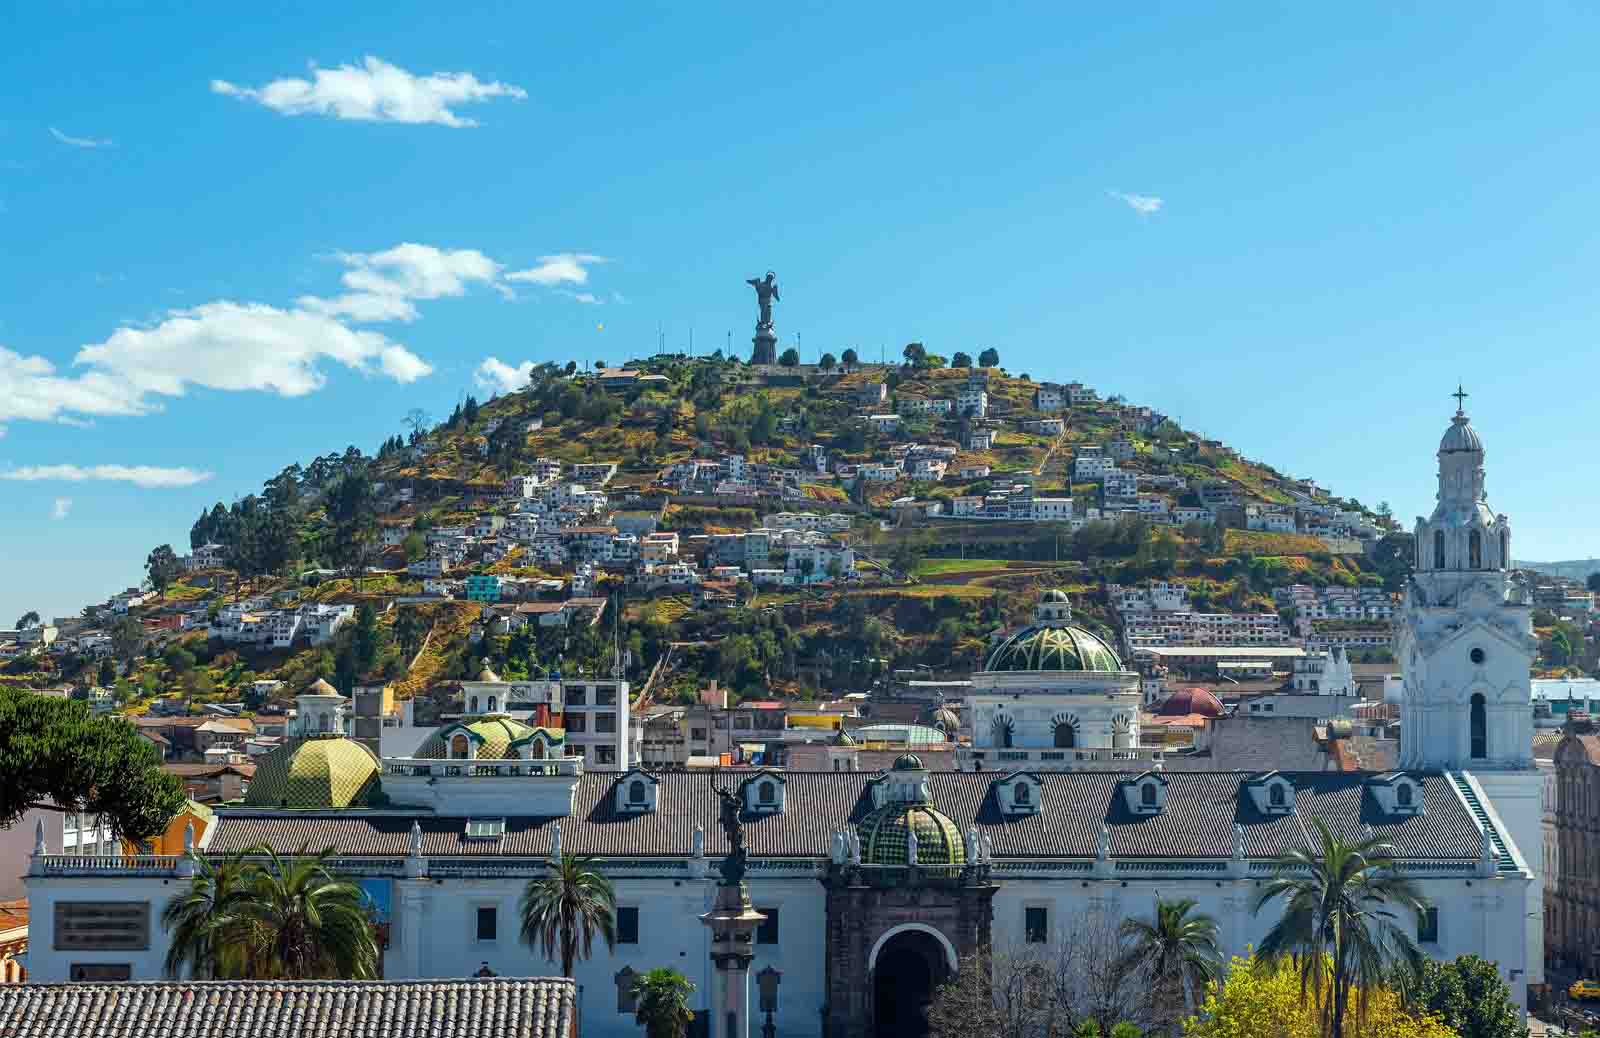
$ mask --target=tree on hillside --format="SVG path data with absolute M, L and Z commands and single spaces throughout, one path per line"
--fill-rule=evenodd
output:
M 186 800 L 181 779 L 162 770 L 159 752 L 130 725 L 114 716 L 93 717 L 85 704 L 0 686 L 0 830 L 15 824 L 27 811 L 37 808 L 105 817 L 116 835 L 136 843 L 160 835 Z
M 972 365 L 972 358 L 967 352 L 957 351 L 952 356 L 950 363 L 950 367 L 955 368 L 970 368 Z
M 847 348 L 841 353 L 841 364 L 852 366 L 858 364 L 858 358 L 857 351 L 852 348 Z
M 1527 1038 L 1529 1032 L 1495 963 L 1473 955 L 1465 955 L 1448 962 L 1425 961 L 1421 979 L 1410 992 L 1408 1000 L 1414 1009 L 1437 1014 L 1443 1023 L 1464 1038 Z
M 837 361 L 834 355 L 830 352 L 825 352 L 819 359 L 818 364 L 819 368 L 824 371 L 830 371 L 837 365 Z
M 23 614 L 16 622 L 16 629 L 21 630 L 36 626 L 40 624 L 41 620 L 40 614 L 34 610 L 29 610 Z
M 926 364 L 927 351 L 921 342 L 914 342 L 906 345 L 903 351 L 903 355 L 907 367 L 914 368 L 923 368 Z
M 1592 592 L 1600 592 L 1600 571 L 1589 574 L 1586 580 L 1586 588 Z
M 978 365 L 985 368 L 998 367 L 1000 363 L 1000 356 L 997 350 L 993 347 L 982 350 L 978 359 Z
M 107 631 L 111 644 L 113 657 L 126 664 L 130 663 L 139 656 L 144 647 L 146 637 L 143 625 L 134 617 L 123 615 L 113 622 Z
M 101 660 L 98 666 L 96 679 L 99 686 L 106 687 L 114 686 L 117 679 L 115 663 L 107 656 Z
M 408 410 L 402 420 L 402 424 L 411 430 L 411 443 L 415 444 L 426 434 L 431 427 L 431 415 L 421 407 L 415 407 Z
M 789 367 L 796 367 L 800 362 L 799 352 L 792 347 L 785 350 L 780 356 L 778 362 L 780 366 Z
M 146 572 L 151 585 L 164 599 L 167 588 L 174 582 L 181 571 L 181 566 L 175 553 L 170 545 L 164 544 L 152 550 L 146 559 Z

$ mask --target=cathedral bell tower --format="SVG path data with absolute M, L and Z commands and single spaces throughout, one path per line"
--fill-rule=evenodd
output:
M 1444 771 L 1469 806 L 1477 797 L 1485 816 L 1510 835 L 1534 878 L 1526 897 L 1526 984 L 1543 984 L 1543 779 L 1532 759 L 1531 667 L 1539 645 L 1532 629 L 1532 609 L 1522 589 L 1512 582 L 1509 520 L 1489 507 L 1484 488 L 1484 446 L 1462 407 L 1466 394 L 1457 388 L 1457 409 L 1438 447 L 1438 501 L 1430 517 L 1417 519 L 1415 566 L 1395 632 L 1395 649 L 1404 673 L 1400 762 L 1406 770 Z
M 1489 507 L 1484 488 L 1484 446 L 1460 404 L 1467 394 L 1457 389 L 1458 406 L 1438 448 L 1438 500 L 1431 517 L 1417 519 L 1415 572 L 1408 587 L 1396 636 L 1396 650 L 1405 675 L 1401 757 L 1404 768 L 1464 770 L 1532 768 L 1531 665 L 1538 646 L 1532 632 L 1531 607 L 1511 580 L 1509 520 Z

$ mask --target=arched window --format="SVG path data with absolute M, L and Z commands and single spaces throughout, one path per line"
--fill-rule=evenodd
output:
M 1015 803 L 1020 804 L 1030 804 L 1031 790 L 1028 784 L 1024 782 L 1019 782 L 1014 785 L 1014 791 L 1013 798 Z
M 452 759 L 467 759 L 469 756 L 469 741 L 466 735 L 462 734 L 458 734 L 451 738 L 450 755 Z
M 1483 569 L 1482 556 L 1482 538 L 1480 530 L 1474 529 L 1469 532 L 1469 569 Z
M 1156 806 L 1157 800 L 1157 790 L 1154 782 L 1147 782 L 1142 786 L 1141 793 L 1141 805 L 1147 807 L 1152 807 Z
M 1434 533 L 1434 560 L 1433 569 L 1445 569 L 1445 542 L 1443 530 L 1436 530 Z
M 635 804 L 641 804 L 645 802 L 646 794 L 645 783 L 640 779 L 634 779 L 629 786 L 629 802 Z
M 1499 567 L 1503 569 L 1509 569 L 1511 561 L 1509 547 L 1509 532 L 1505 530 L 1501 530 L 1499 537 L 1500 554 L 1499 563 Z
M 487 704 L 488 712 L 493 713 L 496 711 L 497 705 L 497 697 L 491 695 L 488 697 Z
M 1058 748 L 1073 748 L 1076 744 L 1076 727 L 1068 722 L 1062 722 L 1055 725 L 1054 730 L 1054 746 Z
M 759 785 L 758 790 L 758 802 L 764 805 L 772 805 L 775 801 L 775 785 L 771 782 L 764 782 Z
M 534 760 L 543 760 L 546 755 L 543 740 L 536 739 L 530 743 L 527 752 L 527 759 Z
M 1283 785 L 1274 783 L 1269 789 L 1269 804 L 1273 807 L 1283 807 L 1285 804 L 1285 793 Z
M 1472 696 L 1470 703 L 1470 758 L 1475 759 L 1487 759 L 1487 751 L 1486 700 L 1480 692 Z
M 470 696 L 469 705 L 469 712 L 474 714 L 478 712 L 479 706 L 479 701 L 477 695 Z
M 1008 748 L 1012 747 L 1013 728 L 1010 719 L 1002 715 L 997 715 L 992 725 L 995 744 L 1002 748 Z
M 1398 805 L 1405 807 L 1410 807 L 1413 802 L 1413 791 L 1410 783 L 1401 783 L 1396 790 L 1396 797 Z

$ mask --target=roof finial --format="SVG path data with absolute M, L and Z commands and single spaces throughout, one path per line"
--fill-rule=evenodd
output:
M 1459 380 L 1458 383 L 1458 388 L 1456 392 L 1450 395 L 1456 398 L 1458 402 L 1456 416 L 1464 416 L 1464 400 L 1470 395 L 1464 391 Z

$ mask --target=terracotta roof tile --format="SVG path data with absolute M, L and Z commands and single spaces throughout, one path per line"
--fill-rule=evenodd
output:
M 1240 789 L 1247 772 L 1168 772 L 1167 807 L 1160 815 L 1138 819 L 1124 814 L 1117 783 L 1132 773 L 1098 772 L 1040 773 L 1040 812 L 1030 817 L 1008 818 L 1000 814 L 993 792 L 995 773 L 934 772 L 928 777 L 933 804 L 964 829 L 975 823 L 991 837 L 997 857 L 1092 857 L 1102 825 L 1109 826 L 1114 857 L 1228 857 L 1232 851 L 1234 822 L 1244 825 L 1248 854 L 1268 858 L 1292 846 L 1309 846 L 1310 819 L 1319 818 L 1344 839 L 1359 840 L 1366 825 L 1390 840 L 1403 858 L 1474 859 L 1481 843 L 1477 823 L 1440 773 L 1422 775 L 1425 813 L 1400 820 L 1381 814 L 1364 791 L 1364 773 L 1287 772 L 1296 787 L 1296 815 L 1261 817 Z M 704 828 L 708 856 L 726 853 L 711 773 L 659 773 L 658 811 L 638 816 L 614 812 L 616 773 L 590 773 L 579 780 L 572 817 L 561 819 L 563 848 L 569 853 L 633 857 L 688 856 L 696 824 Z M 282 852 L 331 846 L 343 856 L 404 856 L 414 813 L 387 811 L 267 812 L 224 809 L 209 848 L 213 853 L 239 850 L 261 841 Z M 832 829 L 843 821 L 860 822 L 872 808 L 868 773 L 785 772 L 785 812 L 748 820 L 744 831 L 751 856 L 771 858 L 824 858 L 829 852 Z M 546 817 L 507 817 L 504 838 L 494 843 L 463 840 L 465 819 L 420 815 L 424 854 L 433 855 L 536 857 L 548 855 L 552 821 Z
M 292 982 L 258 981 L 95 983 L 0 985 L 0 1033 L 10 1038 L 144 1038 L 158 1034 L 182 1035 L 186 1038 L 299 1038 L 304 1035 L 337 1035 L 341 1038 L 392 1038 L 396 1035 L 425 1034 L 432 1038 L 566 1038 L 572 1031 L 575 998 L 573 981 L 553 978 L 496 978 L 471 980 Z

